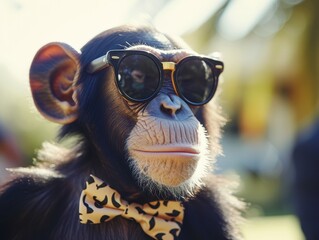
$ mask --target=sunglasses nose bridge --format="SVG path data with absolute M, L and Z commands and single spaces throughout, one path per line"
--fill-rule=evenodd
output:
M 174 71 L 175 69 L 175 62 L 162 62 L 163 70 L 167 70 Z
M 163 70 L 166 71 L 170 71 L 171 76 L 170 77 L 173 87 L 174 91 L 177 95 L 179 95 L 177 90 L 174 78 L 174 73 L 176 65 L 176 63 L 174 62 L 162 62 Z

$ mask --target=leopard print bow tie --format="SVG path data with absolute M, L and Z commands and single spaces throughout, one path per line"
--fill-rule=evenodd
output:
M 144 204 L 144 205 L 133 203 L 128 204 L 128 202 L 122 199 L 117 191 L 113 189 L 101 180 L 91 174 L 86 183 L 86 187 L 82 192 L 80 199 L 80 205 L 79 209 L 80 217 L 80 222 L 84 224 L 96 224 L 109 221 L 115 217 L 120 216 L 128 219 L 137 221 L 140 225 L 145 233 L 155 239 L 171 240 L 177 238 L 180 232 L 184 214 L 184 209 L 181 203 L 176 201 L 156 201 Z

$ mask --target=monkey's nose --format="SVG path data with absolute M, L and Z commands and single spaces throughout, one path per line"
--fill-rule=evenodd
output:
M 161 99 L 160 108 L 161 112 L 170 116 L 176 116 L 177 112 L 181 110 L 182 106 L 182 104 L 179 98 L 180 97 L 178 97 L 174 95 L 164 95 L 166 96 Z

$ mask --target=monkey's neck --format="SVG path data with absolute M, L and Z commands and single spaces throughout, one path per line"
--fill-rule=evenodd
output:
M 75 185 L 81 188 L 77 190 L 81 192 L 83 186 L 85 182 L 91 174 L 99 178 L 108 184 L 119 192 L 124 199 L 130 202 L 147 202 L 159 199 L 147 192 L 142 190 L 138 185 L 131 174 L 130 170 L 124 165 L 124 159 L 116 159 L 116 157 L 112 158 L 105 159 L 96 151 L 94 149 L 85 147 L 85 150 L 77 153 L 71 154 L 76 157 L 71 158 L 66 162 L 58 166 L 57 170 L 67 177 Z M 77 149 L 84 149 L 81 147 Z

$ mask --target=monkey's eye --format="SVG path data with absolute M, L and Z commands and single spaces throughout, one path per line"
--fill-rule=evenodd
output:
M 132 100 L 137 101 L 144 101 L 151 98 L 156 92 L 159 86 L 160 82 L 160 71 L 156 63 L 149 57 L 144 55 L 135 54 L 133 55 L 129 55 L 123 58 L 121 62 L 119 63 L 117 79 L 119 88 L 122 94 Z
M 213 96 L 217 86 L 217 81 L 214 75 L 213 70 L 213 66 L 207 61 L 202 59 L 196 58 L 187 58 L 180 63 L 177 70 L 175 74 L 175 79 L 180 95 L 189 102 L 195 105 L 198 105 L 209 101 Z

